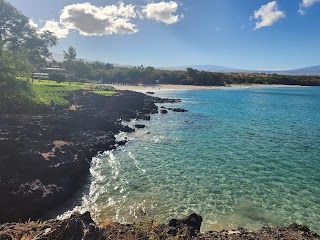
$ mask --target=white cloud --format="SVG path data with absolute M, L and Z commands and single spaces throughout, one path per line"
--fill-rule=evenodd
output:
M 320 0 L 303 0 L 301 5 L 304 7 L 310 7 L 315 4 L 320 2 Z
M 262 7 L 258 10 L 254 11 L 254 18 L 258 20 L 259 19 L 261 20 L 257 22 L 256 23 L 254 30 L 255 28 L 255 30 L 260 28 L 273 25 L 276 22 L 285 17 L 285 13 L 283 11 L 279 11 L 278 8 L 277 3 L 276 1 L 272 1 L 265 5 L 261 6 Z
M 38 28 L 38 24 L 37 24 L 31 19 L 29 19 L 29 25 L 34 28 Z
M 136 17 L 136 12 L 134 6 L 130 5 L 124 5 L 123 3 L 118 6 L 114 5 L 109 5 L 105 7 L 98 7 L 94 6 L 89 3 L 82 3 L 80 4 L 75 4 L 64 7 L 61 13 L 60 18 L 60 23 L 67 27 L 69 29 L 74 29 L 79 31 L 81 35 L 88 36 L 98 36 L 114 34 L 130 34 L 134 33 L 138 31 L 135 24 L 132 23 L 131 20 Z
M 306 12 L 302 9 L 310 7 L 317 3 L 320 3 L 320 0 L 302 0 L 302 3 L 300 5 L 300 10 L 299 8 L 298 12 L 300 15 L 304 15 L 305 13 Z
M 133 21 L 139 17 L 151 19 L 168 24 L 172 24 L 177 22 L 185 16 L 181 15 L 172 15 L 178 10 L 178 3 L 171 1 L 169 2 L 150 3 L 145 6 L 133 6 L 132 4 L 126 5 L 123 2 L 118 5 L 108 5 L 104 7 L 97 7 L 88 2 L 70 5 L 64 7 L 61 12 L 59 21 L 53 20 L 46 21 L 43 27 L 40 29 L 41 31 L 48 30 L 56 34 L 58 38 L 62 38 L 67 37 L 70 31 L 74 30 L 85 36 L 99 36 L 115 34 L 132 34 L 139 31 L 136 25 Z M 30 26 L 39 27 L 31 19 L 30 22 Z
M 69 33 L 69 29 L 67 28 L 63 25 L 56 21 L 52 20 L 48 21 L 46 21 L 44 26 L 39 30 L 42 31 L 50 31 L 54 33 L 59 38 L 63 38 L 67 37 Z
M 178 3 L 173 1 L 168 2 L 151 3 L 142 8 L 142 15 L 149 19 L 153 19 L 159 22 L 163 22 L 167 24 L 172 24 L 176 23 L 181 19 L 183 18 L 183 15 L 179 16 L 180 15 L 172 15 L 177 11 L 178 7 Z

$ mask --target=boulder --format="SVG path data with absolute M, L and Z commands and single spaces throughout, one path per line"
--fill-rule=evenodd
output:
M 190 236 L 195 236 L 198 231 L 199 233 L 202 221 L 202 217 L 199 215 L 195 213 L 192 213 L 192 214 L 185 218 L 181 219 L 171 219 L 168 224 L 168 225 L 170 228 L 169 232 L 175 234 L 180 230 L 182 229 L 186 229 L 188 232 Z
M 169 112 L 167 110 L 163 109 L 160 110 L 161 114 L 167 114 Z

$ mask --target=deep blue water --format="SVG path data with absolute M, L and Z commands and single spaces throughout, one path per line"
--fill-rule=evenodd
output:
M 94 159 L 91 172 L 92 178 L 89 194 L 83 197 L 83 205 L 77 208 L 90 210 L 97 221 L 107 218 L 124 222 L 131 222 L 144 216 L 154 217 L 162 221 L 186 215 L 194 211 L 201 214 L 204 218 L 202 230 L 234 228 L 239 226 L 254 229 L 267 225 L 273 226 L 284 225 L 294 222 L 307 225 L 313 230 L 320 232 L 320 87 L 266 87 L 258 88 L 208 90 L 168 91 L 157 92 L 161 96 L 183 99 L 183 104 L 166 105 L 186 108 L 190 112 L 152 115 L 152 121 L 142 122 L 148 127 L 125 136 L 130 140 L 128 144 L 119 149 L 99 155 Z

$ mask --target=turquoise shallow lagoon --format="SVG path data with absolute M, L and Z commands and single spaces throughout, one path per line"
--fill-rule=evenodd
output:
M 253 230 L 265 226 L 281 226 L 294 222 L 305 225 L 320 233 L 320 87 L 264 87 L 257 88 L 209 90 L 163 91 L 156 93 L 164 97 L 181 98 L 184 103 L 171 105 L 188 109 L 188 113 L 175 113 L 152 115 L 152 121 L 142 122 L 148 126 L 128 135 L 120 134 L 119 137 L 128 137 L 129 143 L 122 148 L 104 153 L 94 158 L 91 171 L 92 175 L 88 193 L 83 196 L 82 205 L 76 210 L 90 210 L 95 220 L 100 221 L 107 218 L 122 222 L 131 222 L 145 216 L 153 217 L 162 221 L 186 215 L 194 211 L 201 214 L 204 218 L 202 230 L 234 228 L 240 226 Z

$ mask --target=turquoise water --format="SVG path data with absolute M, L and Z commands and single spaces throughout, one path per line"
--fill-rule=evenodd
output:
M 186 215 L 194 211 L 201 214 L 204 218 L 202 230 L 217 230 L 234 228 L 240 226 L 251 230 L 266 226 L 280 226 L 294 222 L 307 225 L 313 230 L 320 232 L 320 130 L 320 87 L 266 87 L 258 88 L 210 90 L 164 91 L 156 93 L 161 96 L 183 99 L 183 103 L 171 105 L 188 109 L 187 113 L 170 113 L 166 115 L 153 115 L 151 121 L 143 123 L 148 127 L 127 135 L 120 134 L 118 138 L 127 137 L 130 143 L 114 151 L 106 152 L 94 158 L 91 171 L 92 175 L 89 193 L 83 196 L 82 205 L 76 210 L 90 210 L 97 221 L 101 221 L 107 218 L 122 222 L 132 222 L 145 216 L 153 217 L 162 221 Z

